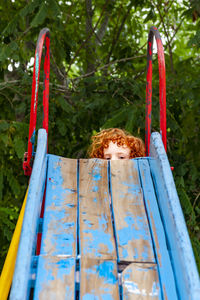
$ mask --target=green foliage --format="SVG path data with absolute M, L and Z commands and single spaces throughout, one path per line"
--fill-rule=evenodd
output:
M 110 1 L 100 0 L 92 2 L 92 7 L 86 6 L 86 1 L 58 1 L 54 0 L 42 1 L 37 0 L 31 1 L 20 0 L 16 1 L 1 1 L 0 6 L 1 21 L 0 56 L 0 211 L 0 228 L 1 266 L 2 266 L 28 183 L 28 179 L 23 175 L 22 166 L 23 154 L 26 150 L 27 145 L 30 108 L 32 74 L 33 68 L 29 63 L 34 54 L 37 38 L 40 30 L 44 27 L 49 27 L 51 34 L 51 58 L 49 124 L 49 152 L 67 157 L 86 157 L 91 134 L 107 127 L 121 127 L 144 139 L 145 127 L 146 44 L 149 28 L 153 25 L 158 27 L 164 44 L 167 74 L 167 112 L 168 154 L 171 164 L 175 167 L 174 174 L 176 184 L 192 243 L 198 267 L 200 268 L 200 228 L 199 181 L 200 158 L 199 153 L 200 143 L 199 139 L 200 123 L 200 71 L 199 55 L 200 39 L 200 18 L 198 1 L 128 1 L 122 0 Z M 153 111 L 152 130 L 159 130 L 159 91 L 158 66 L 155 60 L 153 70 Z M 42 87 L 39 91 L 38 128 L 42 125 Z M 93 14 L 88 14 L 91 8 Z M 41 82 L 43 77 L 41 70 Z

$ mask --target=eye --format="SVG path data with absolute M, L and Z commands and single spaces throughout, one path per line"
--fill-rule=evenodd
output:
M 123 156 L 118 157 L 121 159 L 125 159 L 125 157 Z
M 107 157 L 104 159 L 109 160 L 110 160 L 110 157 Z

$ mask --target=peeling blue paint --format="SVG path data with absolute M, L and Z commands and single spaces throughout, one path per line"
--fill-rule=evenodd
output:
M 99 174 L 95 174 L 94 173 L 93 178 L 95 181 L 98 181 L 103 177 Z
M 98 218 L 99 227 L 98 229 L 94 229 L 90 228 L 82 231 L 88 235 L 84 235 L 84 249 L 82 250 L 84 254 L 93 253 L 94 256 L 98 257 L 102 257 L 102 253 L 101 255 L 100 250 L 101 249 L 103 244 L 107 251 L 107 253 L 111 253 L 115 250 L 114 249 L 112 241 L 112 237 L 110 233 L 106 233 L 105 231 L 107 228 L 107 219 L 103 214 L 102 216 Z
M 153 282 L 152 289 L 152 293 L 151 291 L 152 296 L 158 296 L 160 288 L 159 289 L 159 285 L 158 282 Z
M 102 297 L 102 300 L 114 300 L 111 294 L 104 294 L 100 297 Z
M 122 251 L 122 255 L 124 259 L 128 257 L 128 253 L 127 249 L 123 248 Z
M 71 199 L 67 197 L 76 192 L 73 188 L 63 188 L 63 178 L 61 172 L 61 158 L 50 154 L 49 159 L 48 177 L 47 188 L 43 228 L 43 237 L 41 247 L 41 253 L 44 254 L 58 255 L 59 254 L 74 255 L 75 248 L 76 224 L 76 220 L 70 222 L 67 218 L 73 210 L 74 210 L 75 206 Z
M 140 190 L 142 189 L 138 188 L 138 184 L 129 183 L 125 182 L 122 182 L 122 184 L 128 187 L 128 192 L 131 193 L 135 192 L 139 190 Z
M 149 240 L 148 232 L 146 228 L 145 224 L 143 220 L 145 218 L 138 216 L 135 218 L 129 215 L 124 219 L 128 226 L 121 229 L 117 231 L 117 232 L 119 239 L 119 244 L 123 246 L 128 244 L 128 242 L 134 240 L 138 239 Z
M 98 186 L 94 186 L 93 188 L 92 186 L 92 192 L 96 192 L 100 189 L 99 188 Z
M 154 247 L 159 279 L 161 286 L 165 288 L 166 297 L 169 299 L 177 299 L 176 289 L 175 284 L 174 277 L 168 250 L 167 247 L 165 234 L 160 216 L 159 211 L 157 204 L 157 201 L 153 184 L 150 172 L 149 164 L 147 159 L 143 159 L 138 161 L 139 168 L 141 181 L 142 186 L 144 195 L 144 200 L 146 204 L 146 209 L 150 227 Z M 160 291 L 163 299 L 164 297 L 162 287 Z
M 126 280 L 130 279 L 130 278 L 132 271 L 131 269 L 126 269 L 126 272 L 124 276 L 124 280 Z
M 37 274 L 36 286 L 35 287 L 34 300 L 36 300 L 40 299 L 39 294 L 43 291 L 44 285 L 47 287 L 51 288 L 53 284 L 54 281 L 58 279 L 64 283 L 65 281 L 66 287 L 65 286 L 66 291 L 66 296 L 68 297 L 74 293 L 74 291 L 67 285 L 70 280 L 66 282 L 66 276 L 69 276 L 74 272 L 75 268 L 75 259 L 73 258 L 61 258 L 46 256 L 40 256 L 39 259 L 38 264 L 39 266 Z
M 97 265 L 92 266 L 90 269 L 86 269 L 85 272 L 88 274 L 98 274 L 98 277 L 104 279 L 104 284 L 116 284 L 117 280 L 116 276 L 114 273 L 116 267 L 116 263 L 111 261 L 103 261 L 103 262 Z M 104 288 L 102 289 L 105 291 L 106 291 Z M 108 287 L 107 288 L 108 290 Z
M 147 246 L 145 244 L 144 247 L 144 251 L 142 253 L 142 258 L 147 261 L 148 259 L 149 254 L 148 256 L 148 250 L 149 250 Z
M 114 273 L 115 266 L 115 262 L 109 261 L 104 261 L 104 262 L 97 266 L 97 271 L 99 275 L 100 278 L 105 278 L 105 283 L 108 284 L 115 284 L 117 281 L 117 279 Z
M 138 249 L 136 248 L 134 248 L 134 252 L 133 250 L 134 256 L 133 256 L 135 260 L 136 258 L 136 261 L 139 257 Z
M 84 223 L 90 228 L 92 227 L 92 225 L 87 219 L 83 219 Z
M 101 171 L 101 167 L 100 169 L 101 162 L 96 160 L 95 162 L 96 164 L 93 168 L 91 172 L 89 173 L 92 177 L 94 181 L 98 181 L 101 180 L 102 177 L 100 173 Z
M 101 215 L 102 216 L 98 218 L 99 220 L 100 229 L 104 230 L 105 231 L 106 230 L 108 226 L 107 227 L 108 221 L 108 217 L 102 213 Z
M 94 295 L 95 294 L 91 294 L 87 293 L 88 294 L 83 295 L 82 300 L 100 300 L 100 298 L 99 297 Z
M 63 269 L 63 273 L 62 274 L 58 274 L 58 278 L 62 278 L 63 274 L 70 275 L 70 274 L 72 270 L 75 265 L 75 259 L 71 258 L 73 259 L 68 258 L 70 259 L 63 259 L 59 260 L 56 264 L 60 267 L 58 268 L 62 268 Z

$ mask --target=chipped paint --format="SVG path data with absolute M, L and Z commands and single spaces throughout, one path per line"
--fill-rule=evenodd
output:
M 150 145 L 151 125 L 152 98 L 152 55 L 153 39 L 155 35 L 157 46 L 158 62 L 159 68 L 159 90 L 160 112 L 160 131 L 162 134 L 162 138 L 165 149 L 166 149 L 166 144 L 167 140 L 166 135 L 166 89 L 165 68 L 165 64 L 164 51 L 160 35 L 158 30 L 156 27 L 152 26 L 150 29 L 148 37 L 147 61 L 147 72 L 146 95 L 146 107 L 145 130 L 145 140 L 146 156 L 149 156 Z
M 164 299 L 177 299 L 174 293 L 174 284 L 172 280 L 167 246 L 162 232 L 162 227 L 148 164 L 146 159 L 141 159 L 111 163 L 111 192 L 112 200 L 110 204 L 108 186 L 108 165 L 107 161 L 89 160 L 80 160 L 80 175 L 76 174 L 77 164 L 76 160 L 65 159 L 49 154 L 49 162 L 46 200 L 43 227 L 43 235 L 41 253 L 38 263 L 34 300 L 48 299 L 51 295 L 54 299 L 75 299 L 75 273 L 76 259 L 80 261 L 80 276 L 76 275 L 80 281 L 80 299 L 96 299 L 103 300 L 119 299 L 119 283 L 117 271 L 117 264 L 116 245 L 118 249 L 118 261 L 129 263 L 120 276 L 120 281 L 122 288 L 123 299 Z M 79 194 L 80 208 L 79 220 L 80 224 L 78 241 L 80 249 L 80 255 L 76 254 L 77 240 L 76 232 L 77 212 L 77 185 L 80 189 Z M 117 230 L 114 237 L 113 224 Z M 153 246 L 155 250 L 156 260 L 154 257 Z M 110 205 L 113 213 L 113 219 L 111 215 Z M 115 245 L 115 235 L 117 240 Z M 151 236 L 153 241 L 152 245 Z
M 150 226 L 152 238 L 154 246 L 155 251 L 156 261 L 158 265 L 158 272 L 160 280 L 162 287 L 166 286 L 167 287 L 166 292 L 167 292 L 163 299 L 177 299 L 175 283 L 172 267 L 167 244 L 166 241 L 165 233 L 160 215 L 156 197 L 150 171 L 149 163 L 147 159 L 139 160 L 138 159 L 138 163 L 141 181 L 142 186 L 144 195 L 144 198 L 146 205 L 147 214 Z M 162 288 L 161 293 L 164 294 L 164 289 Z
M 55 299 L 73 299 L 75 292 L 75 285 L 74 281 L 75 271 L 75 258 L 63 258 L 65 257 L 60 258 L 55 256 L 54 257 L 50 256 L 39 256 L 39 264 L 40 268 L 38 271 L 36 285 L 35 289 L 34 300 L 38 300 Z
M 153 182 L 154 182 L 157 199 L 166 235 L 167 243 L 172 264 L 179 298 L 184 300 L 187 299 L 198 299 L 200 294 L 200 283 L 199 276 L 189 236 L 180 203 L 177 193 L 173 177 L 168 159 L 159 133 L 152 133 L 151 139 L 150 152 L 153 158 L 149 161 L 152 173 Z M 166 291 L 168 294 L 168 288 L 166 283 Z M 171 295 L 169 295 L 169 299 L 172 299 Z
M 144 264 L 140 263 L 133 263 L 126 268 L 125 268 L 123 272 L 122 273 L 122 283 L 123 295 L 123 299 L 129 299 L 127 300 L 136 299 L 159 299 L 161 300 L 162 298 L 160 291 L 160 287 L 158 277 L 156 266 L 156 265 L 151 264 L 147 263 Z
M 80 180 L 79 184 L 80 190 L 79 189 L 80 197 L 80 213 L 79 217 L 80 221 L 80 248 L 81 256 L 93 258 L 116 258 L 116 252 L 111 217 L 109 198 L 107 176 L 107 161 L 93 159 L 95 160 L 80 160 Z
M 76 181 L 76 168 L 77 164 L 76 160 L 64 159 L 54 156 L 49 156 L 49 162 L 47 188 L 47 194 L 46 198 L 43 228 L 43 236 L 41 248 L 41 254 L 58 255 L 62 254 L 75 256 L 76 246 L 76 208 L 77 204 Z M 67 168 L 70 174 L 67 175 L 66 170 Z M 72 175 L 72 168 L 74 168 Z
M 111 233 L 108 233 L 107 230 L 108 224 L 108 220 L 106 216 L 105 215 L 101 215 L 101 217 L 98 217 L 98 221 L 97 225 L 98 229 L 93 229 L 93 224 L 89 223 L 90 225 L 88 226 L 88 222 L 84 222 L 88 227 L 88 228 L 88 229 L 83 230 L 83 233 L 87 233 L 84 239 L 84 243 L 83 254 L 86 255 L 93 254 L 96 258 L 102 257 L 103 254 L 101 253 L 102 249 L 102 247 L 105 248 L 105 249 L 108 254 L 112 254 L 114 251 L 114 245 L 112 241 L 112 237 Z
M 98 300 L 107 299 L 119 299 L 119 290 L 117 274 L 117 265 L 116 261 L 108 261 L 93 259 L 89 259 L 83 258 L 85 259 L 81 259 L 81 277 L 82 279 L 80 287 L 80 292 L 81 296 L 80 299 L 100 299 Z
M 140 182 L 139 181 L 137 163 L 135 160 L 130 160 L 126 161 L 111 161 L 111 192 L 112 204 L 114 219 L 115 232 L 116 232 L 119 261 L 150 261 L 155 262 L 152 243 L 145 210 Z

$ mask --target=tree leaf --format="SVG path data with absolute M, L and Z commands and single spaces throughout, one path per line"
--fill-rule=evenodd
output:
M 57 96 L 57 100 L 61 107 L 64 111 L 69 113 L 72 112 L 73 109 L 71 105 L 65 100 L 63 96 L 59 96 L 58 98 Z
M 37 27 L 37 26 L 42 24 L 47 16 L 48 15 L 48 11 L 47 6 L 45 2 L 42 2 L 42 3 L 38 12 L 32 21 L 31 24 L 32 27 Z
M 15 137 L 14 140 L 14 147 L 16 152 L 19 159 L 22 159 L 24 155 L 25 150 L 25 146 L 24 142 L 21 138 Z
M 3 189 L 3 171 L 4 170 L 0 169 L 0 203 L 2 201 Z

